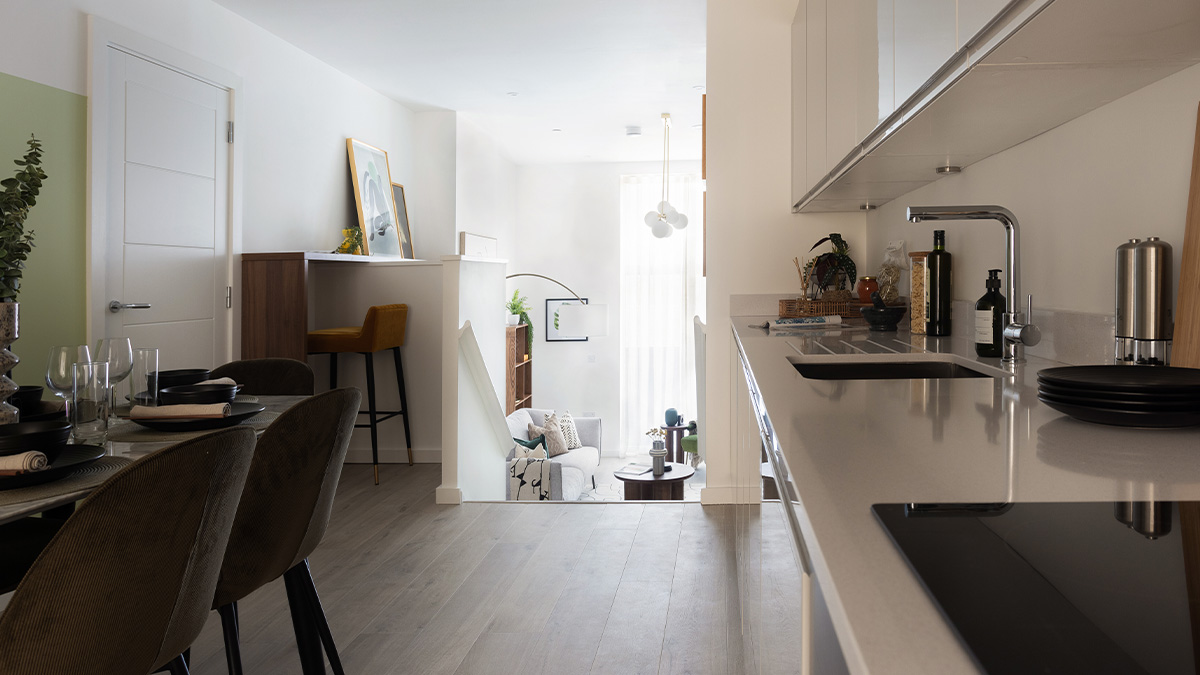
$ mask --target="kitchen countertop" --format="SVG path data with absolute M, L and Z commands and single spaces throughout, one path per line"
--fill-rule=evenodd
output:
M 997 359 L 976 358 L 972 344 L 961 338 L 931 338 L 907 333 L 872 333 L 862 329 L 803 329 L 790 333 L 769 333 L 756 326 L 775 317 L 745 316 L 731 318 L 738 346 L 751 371 L 798 496 L 795 509 L 817 579 L 821 585 L 848 665 L 853 673 L 976 673 L 979 669 L 869 509 L 875 503 L 942 502 L 1200 500 L 1200 429 L 1134 429 L 1077 422 L 1037 401 L 1036 371 L 1065 364 L 1035 357 L 1008 369 Z M 818 380 L 803 378 L 788 361 L 819 361 L 947 359 L 1000 376 L 968 379 L 884 380 Z

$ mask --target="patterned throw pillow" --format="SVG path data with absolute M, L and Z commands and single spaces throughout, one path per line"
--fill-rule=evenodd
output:
M 544 444 L 544 436 L 540 436 L 528 441 L 513 437 L 517 444 L 515 448 L 514 459 L 548 459 L 547 453 Z
M 528 435 L 532 438 L 539 436 L 545 436 L 545 446 L 550 458 L 568 452 L 566 441 L 556 417 L 552 415 L 546 421 L 543 427 L 535 426 L 532 422 L 528 424 Z
M 559 425 L 565 438 L 567 447 L 570 450 L 583 447 L 578 434 L 577 428 L 569 411 L 565 411 L 558 417 Z M 546 415 L 547 420 L 551 415 Z

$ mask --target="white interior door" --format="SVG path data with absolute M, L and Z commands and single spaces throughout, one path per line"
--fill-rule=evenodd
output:
M 129 336 L 135 347 L 158 347 L 161 368 L 211 367 L 230 360 L 229 156 L 232 149 L 227 137 L 231 101 L 230 91 L 110 47 L 108 54 L 108 146 L 106 268 L 107 297 L 93 299 L 118 311 L 104 310 L 106 335 Z

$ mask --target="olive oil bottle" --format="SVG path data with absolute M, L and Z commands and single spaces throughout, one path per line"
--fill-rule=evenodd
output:
M 975 305 L 975 326 L 974 333 L 975 351 L 979 357 L 1000 357 L 1002 353 L 1002 316 L 1006 311 L 1006 299 L 999 291 L 1001 284 L 999 269 L 991 269 L 985 284 L 986 292 Z
M 926 333 L 931 336 L 947 336 L 951 334 L 952 273 L 952 255 L 945 250 L 945 230 L 935 230 L 934 235 L 934 248 L 927 256 L 925 268 L 925 281 Z

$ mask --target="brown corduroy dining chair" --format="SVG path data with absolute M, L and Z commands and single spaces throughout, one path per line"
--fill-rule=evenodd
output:
M 329 391 L 305 400 L 288 409 L 261 434 L 233 527 L 212 606 L 221 616 L 230 675 L 241 675 L 237 602 L 259 588 L 283 576 L 304 674 L 324 672 L 322 645 L 336 674 L 343 673 L 335 645 L 316 592 L 307 559 L 324 535 L 362 394 L 352 387 Z
M 406 304 L 369 306 L 362 325 L 310 331 L 307 335 L 307 354 L 330 354 L 329 389 L 337 388 L 338 355 L 344 353 L 359 353 L 365 357 L 368 410 L 359 414 L 368 414 L 369 422 L 355 426 L 370 429 L 375 484 L 379 485 L 377 424 L 398 416 L 402 416 L 409 466 L 414 463 L 401 349 L 405 341 L 408 308 Z M 374 352 L 392 350 L 397 380 L 400 410 L 377 410 L 375 391 Z
M 107 675 L 150 673 L 166 665 L 172 673 L 188 673 L 181 656 L 200 633 L 206 619 L 255 445 L 255 432 L 247 427 L 234 427 L 170 446 L 133 463 L 112 477 L 83 502 L 38 557 L 17 588 L 0 621 L 0 674 L 13 675 L 60 673 Z
M 313 372 L 307 363 L 292 358 L 266 358 L 239 360 L 224 364 L 211 371 L 210 376 L 213 379 L 228 377 L 243 385 L 240 393 L 251 395 L 295 395 L 312 396 L 315 391 L 315 380 Z

